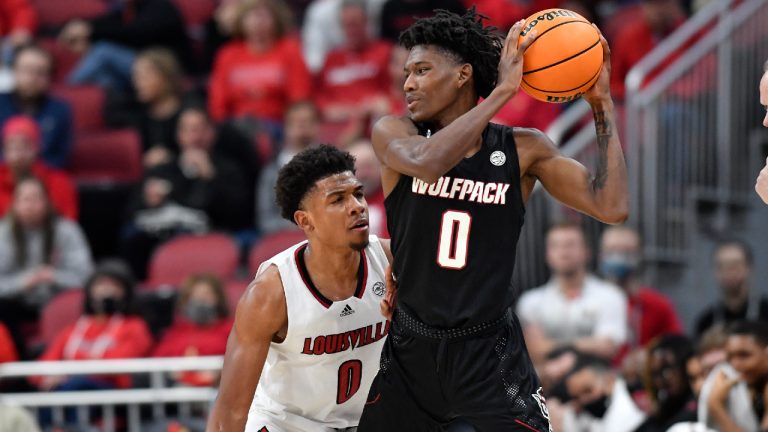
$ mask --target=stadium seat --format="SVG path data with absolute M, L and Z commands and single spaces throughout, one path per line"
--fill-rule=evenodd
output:
M 240 299 L 246 290 L 251 281 L 248 280 L 244 281 L 234 280 L 226 283 L 225 287 L 227 298 L 229 308 L 231 315 L 234 315 L 238 303 Z
M 100 184 L 129 183 L 137 181 L 141 178 L 142 172 L 140 138 L 135 131 L 128 129 L 87 133 L 76 137 L 71 164 L 71 170 L 76 181 L 80 184 Z
M 306 240 L 304 233 L 298 230 L 284 230 L 265 236 L 258 241 L 251 250 L 249 254 L 248 265 L 249 271 L 252 276 L 255 274 L 262 262 L 270 258 L 280 252 L 299 242 Z
M 71 289 L 61 293 L 54 298 L 43 308 L 40 318 L 40 325 L 38 342 L 45 344 L 50 343 L 63 328 L 71 324 L 75 323 L 82 314 L 83 294 L 83 290 L 79 289 Z
M 239 258 L 239 251 L 233 239 L 223 234 L 208 234 L 206 235 L 185 235 L 177 237 L 158 247 L 153 255 L 149 265 L 148 279 L 145 284 L 149 289 L 165 286 L 177 287 L 190 275 L 196 273 L 211 273 L 225 280 L 231 279 L 237 269 Z
M 174 0 L 174 3 L 181 13 L 188 29 L 191 28 L 202 27 L 211 18 L 217 3 L 213 0 Z
M 83 86 L 57 86 L 53 91 L 54 95 L 64 100 L 69 103 L 73 111 L 74 122 L 75 130 L 79 133 L 104 129 L 104 124 L 103 115 L 105 103 L 105 93 L 103 89 L 97 86 L 87 85 Z
M 60 26 L 73 19 L 88 19 L 102 14 L 106 12 L 109 1 L 105 0 L 32 0 L 31 2 L 37 11 L 42 28 L 54 28 Z
M 39 39 L 38 43 L 40 47 L 47 51 L 53 58 L 55 66 L 52 79 L 52 83 L 64 83 L 67 77 L 77 64 L 81 58 L 80 54 L 74 52 L 53 38 L 46 38 L 44 37 Z

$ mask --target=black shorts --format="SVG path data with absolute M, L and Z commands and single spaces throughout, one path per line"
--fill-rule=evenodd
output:
M 401 312 L 396 314 L 382 352 L 380 370 L 372 384 L 357 432 L 410 432 L 442 431 L 453 420 L 460 419 L 472 425 L 478 431 L 500 431 L 551 432 L 549 418 L 539 381 L 527 352 L 519 322 L 512 313 L 498 325 L 494 325 L 469 337 L 437 338 L 421 334 L 410 324 L 414 318 Z

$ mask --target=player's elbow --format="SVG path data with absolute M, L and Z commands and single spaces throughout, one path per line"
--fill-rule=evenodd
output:
M 622 203 L 615 205 L 609 207 L 600 212 L 598 219 L 604 223 L 613 225 L 622 224 L 626 222 L 629 216 L 628 202 L 624 201 Z

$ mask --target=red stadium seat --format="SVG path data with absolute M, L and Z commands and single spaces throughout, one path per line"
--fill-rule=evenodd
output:
M 71 170 L 75 179 L 79 183 L 128 183 L 138 181 L 142 174 L 140 137 L 134 130 L 125 129 L 89 133 L 76 137 L 71 164 Z
M 174 0 L 174 3 L 181 13 L 188 28 L 201 27 L 210 19 L 216 6 L 216 2 L 213 0 Z
M 227 298 L 229 308 L 231 315 L 234 315 L 238 303 L 240 299 L 246 290 L 250 283 L 250 281 L 236 281 L 228 281 L 225 287 Z
M 37 11 L 42 27 L 56 27 L 74 19 L 84 19 L 96 17 L 106 12 L 108 4 L 107 0 L 32 0 L 31 2 Z
M 73 112 L 75 130 L 79 133 L 104 129 L 103 115 L 105 103 L 105 92 L 100 86 L 85 85 L 83 86 L 61 86 L 57 87 L 53 90 L 54 95 L 68 102 L 72 108 Z
M 81 58 L 80 54 L 74 52 L 53 38 L 42 38 L 37 42 L 43 49 L 50 53 L 53 58 L 55 66 L 52 81 L 55 83 L 63 83 L 67 77 L 77 64 Z
M 302 241 L 306 240 L 304 233 L 298 230 L 284 230 L 265 236 L 256 243 L 249 253 L 248 266 L 251 276 L 254 276 L 262 262 L 267 260 L 278 253 Z
M 51 342 L 62 329 L 67 326 L 76 322 L 82 313 L 83 298 L 84 294 L 82 289 L 71 289 L 61 293 L 51 300 L 42 310 L 40 319 L 39 342 L 46 344 Z
M 239 250 L 233 239 L 223 234 L 209 234 L 205 235 L 186 235 L 175 238 L 157 248 L 149 265 L 149 276 L 145 285 L 151 288 L 169 285 L 178 286 L 189 276 L 194 273 L 211 273 L 225 280 L 232 278 L 237 268 L 239 260 Z

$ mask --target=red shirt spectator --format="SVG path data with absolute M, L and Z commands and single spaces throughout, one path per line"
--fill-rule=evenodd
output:
M 496 115 L 493 120 L 497 123 L 510 126 L 535 128 L 545 131 L 552 121 L 556 119 L 560 112 L 560 105 L 538 101 L 522 91 L 519 91 Z
M 135 281 L 124 263 L 109 260 L 96 269 L 85 285 L 84 314 L 77 322 L 64 328 L 56 337 L 39 359 L 43 361 L 137 358 L 147 355 L 153 342 L 149 329 L 141 318 L 130 315 Z M 118 388 L 128 388 L 132 383 L 129 375 L 102 377 L 91 377 L 92 380 L 108 383 Z M 65 375 L 33 379 L 45 389 L 56 389 L 69 380 Z
M 0 0 L 0 36 L 6 36 L 11 35 L 12 39 L 17 34 L 24 34 L 28 38 L 35 32 L 38 26 L 38 17 L 36 12 L 29 0 Z
M 37 177 L 44 183 L 54 206 L 58 213 L 65 217 L 76 220 L 78 216 L 78 202 L 76 189 L 69 175 L 62 171 L 56 170 L 37 160 L 40 144 L 40 131 L 35 121 L 29 117 L 17 116 L 8 120 L 3 128 L 3 151 L 4 161 L 0 166 L 0 215 L 4 215 L 11 205 L 13 193 L 17 179 L 30 175 Z
M 236 27 L 236 33 L 241 39 L 229 43 L 222 48 L 216 58 L 210 82 L 209 97 L 210 114 L 218 121 L 233 117 L 248 116 L 281 122 L 286 106 L 293 102 L 310 98 L 311 77 L 304 63 L 298 41 L 287 36 L 289 24 L 285 18 L 282 9 L 286 6 L 279 2 L 243 2 Z
M 317 83 L 316 101 L 327 120 L 336 121 L 345 120 L 362 110 L 368 113 L 374 111 L 381 115 L 386 114 L 388 106 L 386 95 L 390 81 L 388 67 L 392 48 L 389 42 L 370 40 L 367 33 L 368 24 L 365 6 L 361 4 L 344 5 L 341 10 L 341 23 L 345 39 L 345 45 L 330 52 L 327 56 L 323 67 L 318 76 Z
M 12 338 L 9 332 L 3 323 L 0 322 L 0 363 L 17 361 L 18 357 L 14 343 Z
M 649 287 L 641 287 L 636 293 L 628 296 L 628 317 L 630 328 L 630 337 L 639 346 L 645 346 L 656 337 L 666 334 L 683 334 L 683 329 L 674 307 L 667 297 Z
M 179 295 L 177 307 L 180 316 L 164 336 L 154 351 L 153 356 L 160 357 L 202 356 L 221 355 L 225 353 L 228 336 L 234 321 L 230 318 L 228 303 L 220 280 L 215 276 L 202 274 L 192 276 L 184 283 Z M 191 371 L 177 375 L 177 380 L 190 385 L 208 385 L 215 381 L 215 375 L 209 371 L 200 372 Z
M 678 0 L 645 0 L 642 4 L 643 18 L 630 23 L 617 34 L 616 41 L 612 43 L 611 56 L 611 92 L 614 97 L 622 101 L 625 96 L 624 84 L 628 71 L 646 55 L 657 46 L 659 42 L 676 30 L 685 20 L 684 12 L 679 4 Z M 688 47 L 684 45 L 681 49 L 671 55 L 658 67 L 649 74 L 646 80 L 651 80 L 676 59 Z

